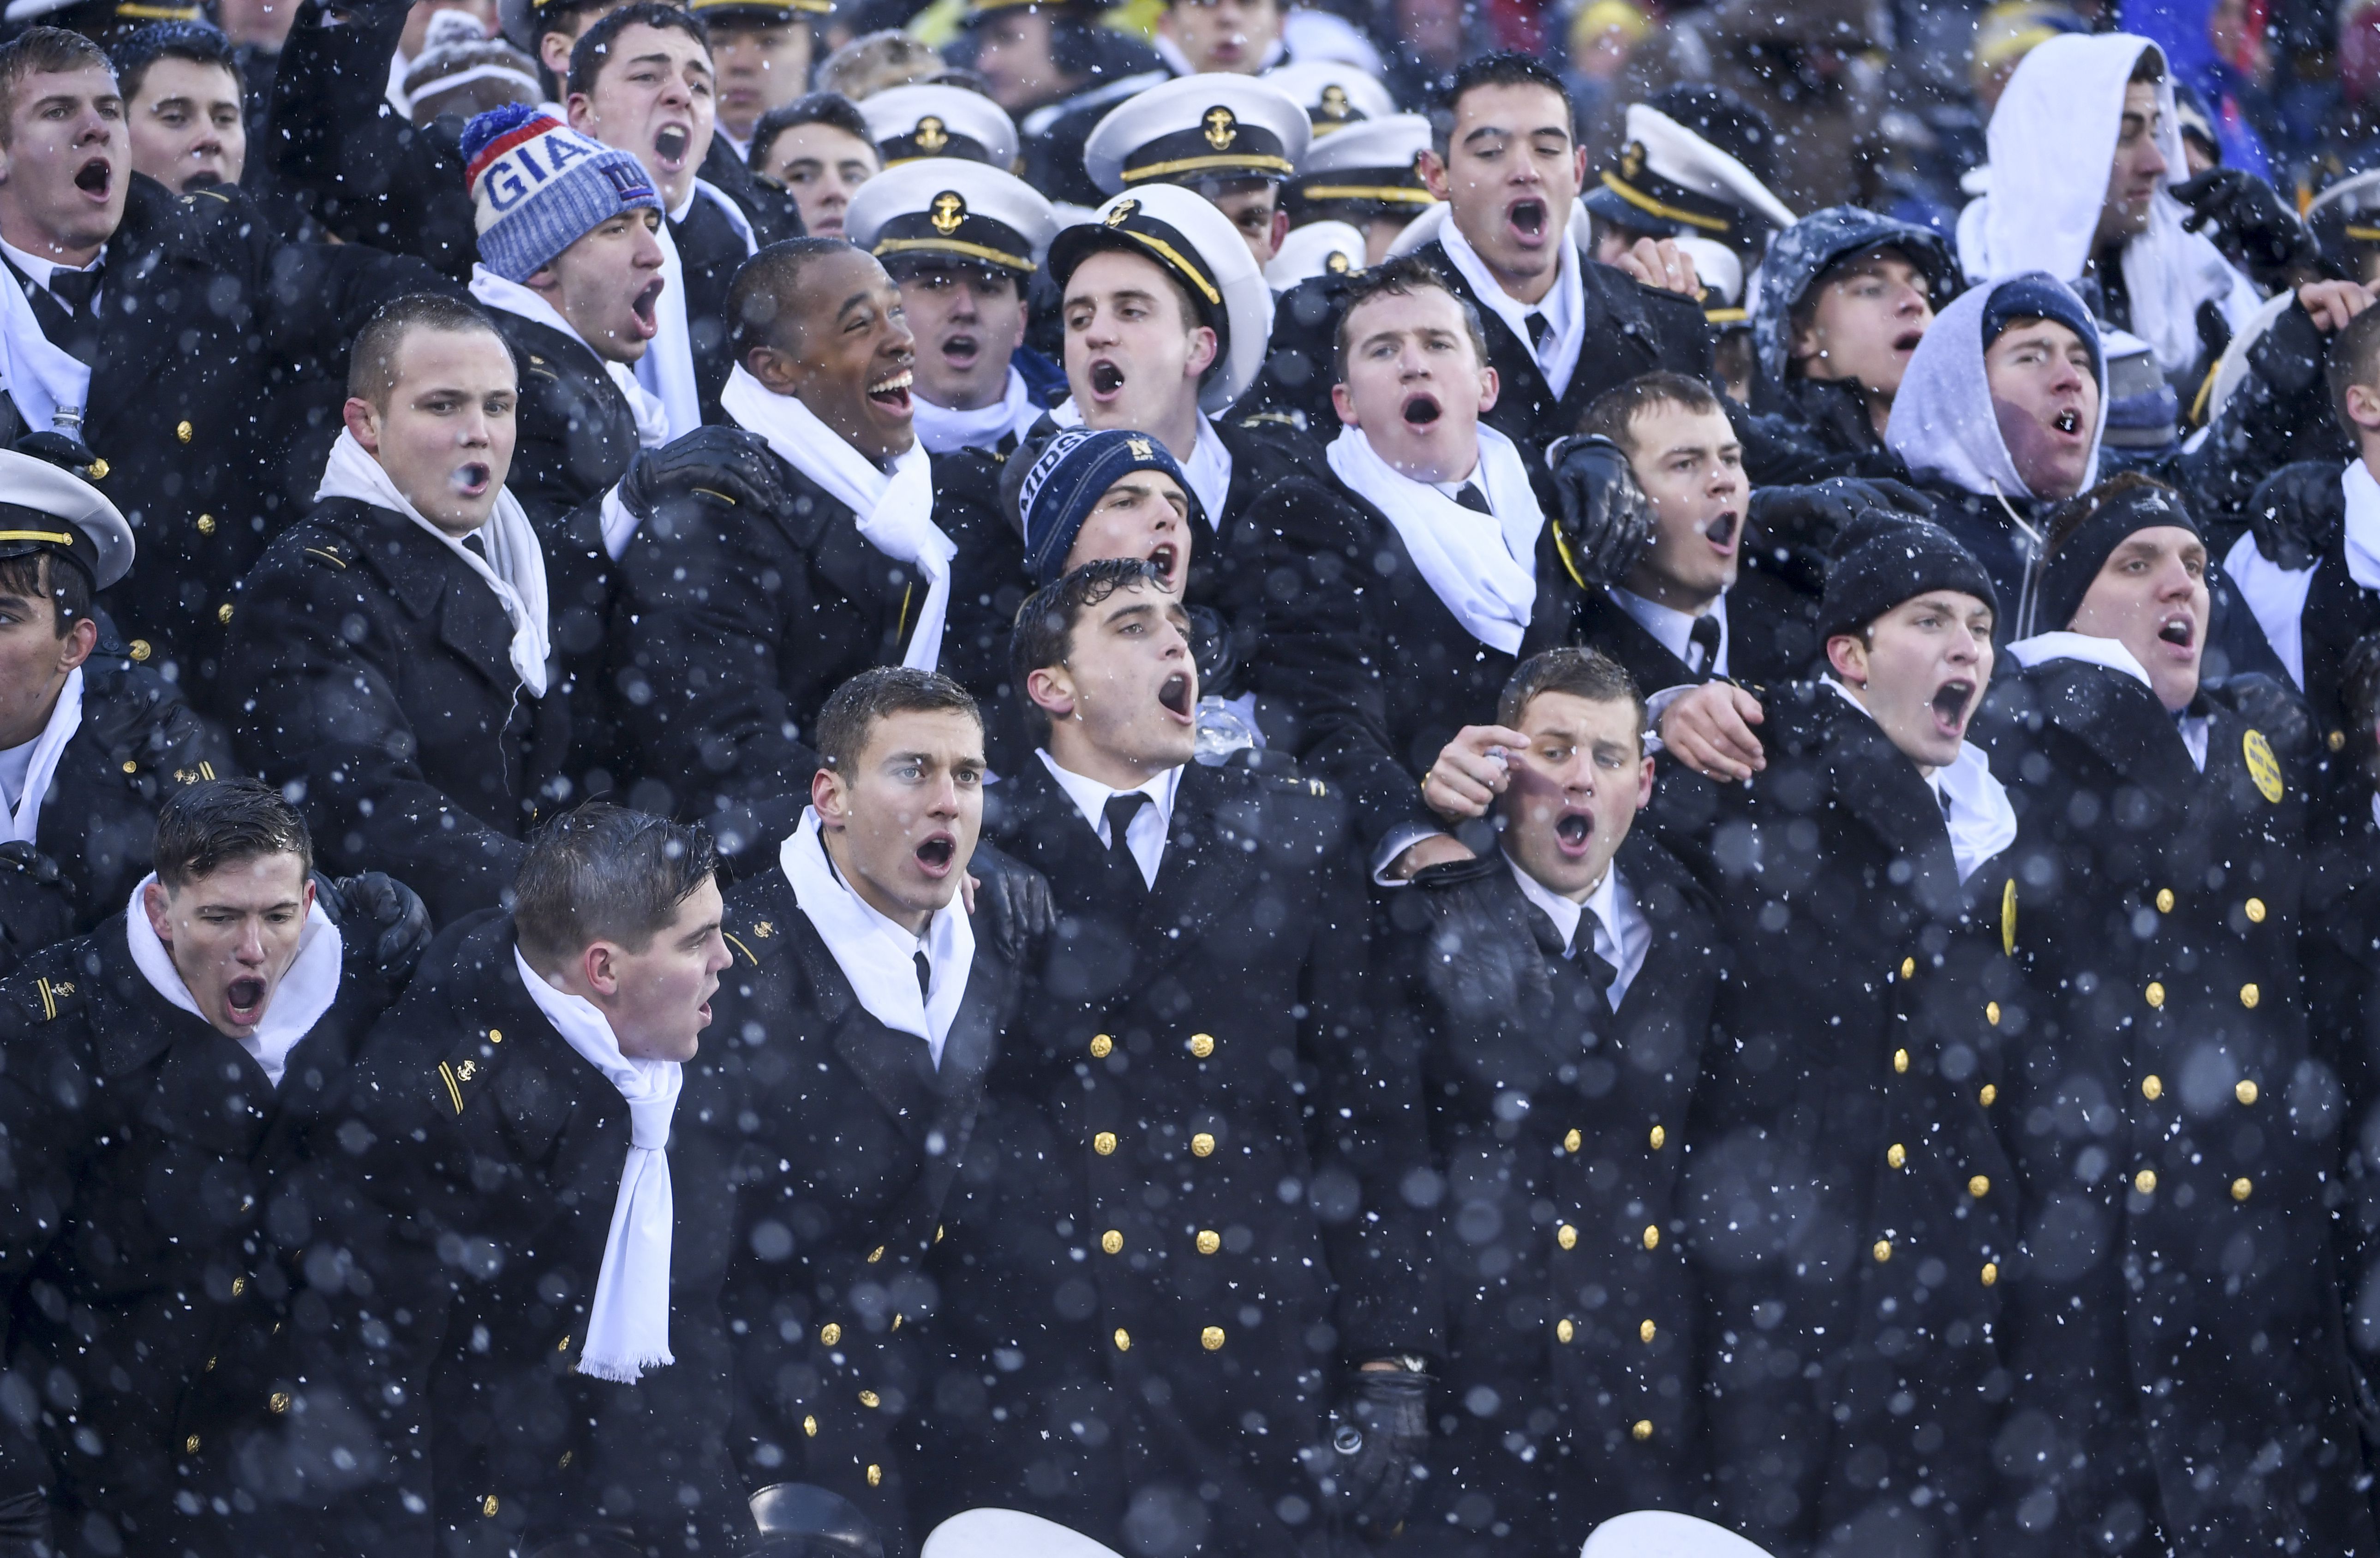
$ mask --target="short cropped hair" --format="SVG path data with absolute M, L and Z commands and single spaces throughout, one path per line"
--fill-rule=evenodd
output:
M 1631 428 L 1637 417 L 1662 405 L 1675 405 L 1695 415 L 1723 410 L 1717 394 L 1705 380 L 1671 371 L 1657 370 L 1641 374 L 1598 395 L 1582 415 L 1577 430 L 1582 435 L 1608 437 L 1625 450 L 1633 450 Z
M 419 293 L 401 296 L 382 305 L 358 334 L 350 352 L 346 395 L 384 408 L 397 380 L 397 360 L 405 336 L 418 329 L 487 332 L 502 342 L 503 338 L 489 316 L 473 302 L 445 294 Z
M 708 54 L 710 45 L 708 29 L 698 17 L 680 6 L 659 0 L 637 0 L 605 15 L 576 40 L 571 53 L 567 86 L 569 94 L 591 94 L 594 79 L 608 62 L 612 44 L 621 32 L 636 24 L 681 31 L 699 42 Z
M 1588 647 L 1561 647 L 1540 652 L 1521 664 L 1507 682 L 1499 698 L 1498 723 L 1514 729 L 1533 700 L 1548 693 L 1566 694 L 1595 703 L 1626 701 L 1633 710 L 1640 748 L 1646 719 L 1645 700 L 1633 677 L 1619 662 L 1598 649 Z
M 26 77 L 34 74 L 67 74 L 93 67 L 114 70 L 108 55 L 94 42 L 79 33 L 54 27 L 34 26 L 0 47 L 0 148 L 10 142 L 18 90 Z
M 225 866 L 284 853 L 298 856 L 303 873 L 311 873 L 313 862 L 310 834 L 301 816 L 280 790 L 252 778 L 204 780 L 172 790 L 160 809 L 153 843 L 154 869 L 161 884 L 176 890 Z
M 817 81 L 821 90 L 856 101 L 894 87 L 923 82 L 942 74 L 948 67 L 935 48 L 900 29 L 888 29 L 855 36 L 834 50 L 818 67 Z
M 1572 106 L 1570 94 L 1560 77 L 1534 55 L 1515 51 L 1500 51 L 1480 55 L 1461 65 L 1444 87 L 1438 104 L 1429 115 L 1433 149 L 1442 161 L 1451 151 L 1451 138 L 1462 99 L 1473 91 L 1490 87 L 1532 85 L 1546 88 L 1561 100 L 1567 111 Z M 1566 112 L 1562 122 L 1566 129 L 1572 124 L 1572 114 Z
M 964 714 L 982 728 L 982 715 L 973 697 L 958 682 L 940 672 L 891 665 L 863 670 L 837 688 L 822 707 L 815 726 L 815 742 L 824 767 L 844 777 L 855 771 L 878 722 L 896 715 L 915 712 Z
M 764 166 L 779 136 L 802 125 L 821 124 L 850 135 L 873 148 L 876 142 L 862 111 L 852 100 L 833 91 L 816 91 L 767 111 L 757 123 L 748 148 L 747 163 L 755 169 Z
M 244 79 L 234 45 L 219 28 L 202 21 L 164 21 L 143 27 L 117 42 L 110 53 L 120 92 L 128 101 L 138 96 L 150 68 L 160 60 L 171 58 L 224 69 L 231 74 L 236 92 L 244 91 Z
M 844 237 L 804 236 L 771 244 L 742 262 L 732 278 L 726 306 L 729 348 L 733 363 L 745 367 L 747 355 L 755 348 L 779 344 L 783 339 L 775 331 L 798 288 L 801 273 L 816 260 L 833 253 L 863 252 Z
M 674 920 L 682 905 L 718 873 L 717 851 L 707 829 L 597 800 L 558 815 L 532 835 L 514 886 L 516 935 L 521 951 L 532 965 L 546 969 L 566 964 L 597 940 L 607 940 L 640 953 Z
M 1073 651 L 1072 634 L 1084 612 L 1105 602 L 1120 590 L 1147 585 L 1162 589 L 1162 572 L 1148 559 L 1097 559 L 1033 592 L 1017 610 L 1009 644 L 1012 683 L 1024 704 L 1027 727 L 1037 738 L 1047 737 L 1048 719 L 1025 691 L 1032 671 L 1066 664 Z
M 2380 393 L 2380 309 L 2366 308 L 2338 332 L 2327 349 L 2325 363 L 2326 385 L 2335 419 L 2351 442 L 2358 437 L 2358 429 L 2348 411 L 2347 391 L 2357 384 Z
M 1481 318 L 1475 306 L 1450 284 L 1442 272 L 1417 252 L 1390 259 L 1380 265 L 1350 274 L 1343 283 L 1335 344 L 1337 381 L 1345 382 L 1352 344 L 1351 322 L 1357 307 L 1384 296 L 1406 296 L 1432 288 L 1444 293 L 1458 306 L 1479 366 L 1488 366 L 1489 356 Z

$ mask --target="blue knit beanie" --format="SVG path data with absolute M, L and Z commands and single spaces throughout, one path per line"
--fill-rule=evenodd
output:
M 524 282 L 588 232 L 630 209 L 663 210 L 650 176 L 634 154 L 601 145 L 574 131 L 537 107 L 514 103 L 474 116 L 466 127 L 460 144 L 474 203 L 480 259 L 493 272 L 514 282 Z
M 1064 560 L 1084 523 L 1110 488 L 1134 471 L 1155 470 L 1170 476 L 1182 489 L 1195 512 L 1196 501 L 1184 473 L 1162 443 L 1149 434 L 1116 429 L 1098 431 L 1074 427 L 1053 435 L 1042 445 L 1017 493 L 1018 516 L 1025 537 L 1027 567 L 1038 586 L 1046 586 L 1064 574 Z

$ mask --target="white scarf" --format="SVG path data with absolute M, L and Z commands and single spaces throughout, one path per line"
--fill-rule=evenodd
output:
M 1446 252 L 1481 303 L 1505 322 L 1523 347 L 1536 360 L 1553 395 L 1564 395 L 1583 352 L 1585 312 L 1583 282 L 1577 244 L 1565 234 L 1559 240 L 1559 269 L 1552 291 L 1534 306 L 1506 293 L 1450 215 L 1439 235 Z M 1542 312 L 1556 328 L 1547 353 L 1537 354 L 1526 320 L 1532 312 Z
M 1200 411 L 1196 437 L 1191 455 L 1179 463 L 1211 529 L 1220 532 L 1225 520 L 1228 493 L 1233 467 L 1231 454 L 1217 433 L 1210 418 Z M 1071 395 L 1048 414 L 1056 426 L 1064 428 L 1086 426 L 1085 419 Z
M 976 944 L 970 919 L 959 902 L 931 915 L 923 947 L 931 965 L 931 999 L 921 996 L 914 959 L 919 948 L 917 938 L 868 904 L 841 879 L 827 857 L 817 810 L 808 808 L 797 829 L 781 847 L 780 864 L 799 905 L 853 986 L 861 1006 L 888 1028 L 918 1037 L 928 1045 L 932 1063 L 938 1068 L 947 1035 L 963 1001 Z
M 1003 399 L 980 409 L 963 411 L 941 407 L 913 393 L 912 403 L 914 425 L 919 441 L 930 454 L 950 454 L 967 448 L 995 449 L 1002 438 L 1014 432 L 1019 440 L 1044 412 L 1032 399 L 1021 374 L 1013 367 L 1008 369 Z
M 774 453 L 856 514 L 858 534 L 877 550 L 924 574 L 928 587 L 903 664 L 929 671 L 937 668 L 949 599 L 955 544 L 932 522 L 933 496 L 929 455 L 919 443 L 895 457 L 891 474 L 883 471 L 827 426 L 795 397 L 772 393 L 739 365 L 732 370 L 721 404 L 735 423 L 763 437 Z
M 22 286 L 11 275 L 0 279 L 0 381 L 30 433 L 54 431 L 62 409 L 79 424 L 88 409 L 91 369 L 44 336 Z
M 2008 848 L 2017 837 L 2017 823 L 2004 787 L 1990 771 L 1987 754 L 1972 743 L 1962 742 L 1958 758 L 1949 765 L 1937 768 L 1926 781 L 1929 791 L 1949 796 L 1951 804 L 1943 816 L 1961 881 L 1964 883 L 1981 864 Z M 1838 680 L 1829 675 L 1822 680 L 1849 704 L 1873 719 L 1873 712 Z
M 344 498 L 401 513 L 451 551 L 483 579 L 501 602 L 514 631 L 509 652 L 510 663 L 530 696 L 541 697 L 547 690 L 547 659 L 550 653 L 549 604 L 545 569 L 536 533 L 516 498 L 501 489 L 491 516 L 478 530 L 488 554 L 484 559 L 422 516 L 395 486 L 382 467 L 355 440 L 352 432 L 343 430 L 333 445 L 315 499 Z
M 554 987 L 514 948 L 517 972 L 532 1001 L 567 1045 L 616 1088 L 629 1107 L 631 1134 L 593 1297 L 577 1372 L 606 1380 L 634 1384 L 645 1371 L 675 1362 L 669 1345 L 670 1279 L 674 1221 L 674 1192 L 666 1150 L 684 1077 L 680 1062 L 625 1057 L 602 1010 L 577 995 Z
M 30 755 L 24 788 L 9 818 L 9 839 L 28 844 L 35 843 L 42 803 L 67 746 L 80 727 L 84 689 L 83 669 L 79 666 L 70 671 L 62 686 L 55 706 Z
M 1426 582 L 1474 637 L 1507 654 L 1517 654 L 1532 615 L 1536 594 L 1536 549 L 1545 521 L 1519 453 L 1509 438 L 1484 425 L 1478 428 L 1479 461 L 1473 477 L 1484 486 L 1495 517 L 1478 514 L 1430 485 L 1402 475 L 1379 457 L 1361 430 L 1350 425 L 1328 446 L 1327 459 L 1341 481 L 1388 516 Z
M 685 200 L 668 215 L 658 235 L 663 256 L 664 290 L 658 302 L 658 332 L 635 368 L 635 377 L 667 406 L 669 439 L 683 437 L 701 425 L 699 393 L 696 379 L 686 305 L 686 272 L 671 227 L 686 220 L 697 198 L 705 198 L 720 208 L 743 239 L 747 256 L 757 252 L 757 241 L 747 218 L 727 195 L 698 177 Z
M 340 984 L 344 954 L 342 935 L 318 901 L 310 908 L 300 932 L 298 952 L 274 990 L 262 1020 L 249 1036 L 237 1040 L 259 1063 L 276 1090 L 285 1073 L 288 1053 L 308 1034 L 334 1002 Z M 137 966 L 152 988 L 171 1004 L 212 1024 L 195 1000 L 150 922 L 145 906 L 145 890 L 159 878 L 152 872 L 133 889 L 125 915 L 128 946 Z
M 2350 576 L 2358 586 L 2380 591 L 2380 484 L 2361 458 L 2349 462 L 2340 478 L 2345 498 L 2344 552 Z
M 670 441 L 668 407 L 638 380 L 628 365 L 613 360 L 597 352 L 576 329 L 547 299 L 532 289 L 491 272 L 484 264 L 475 264 L 469 288 L 472 296 L 485 305 L 552 330 L 586 348 L 625 398 L 634 417 L 640 448 L 657 448 Z

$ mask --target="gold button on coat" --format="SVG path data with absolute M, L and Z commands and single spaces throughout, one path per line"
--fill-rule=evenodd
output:
M 1111 1229 L 1102 1234 L 1100 1243 L 1104 1252 L 1111 1255 L 1116 1255 L 1122 1251 L 1124 1242 L 1123 1237 L 1119 1230 Z
M 1999 1274 L 1997 1262 L 1986 1262 L 1982 1269 L 1980 1275 L 1982 1285 L 1987 1286 L 1996 1285 Z
M 1105 1058 L 1112 1052 L 1112 1039 L 1107 1034 L 1101 1033 L 1094 1036 L 1088 1046 L 1091 1055 L 1096 1058 Z
M 2161 983 L 2153 981 L 2146 987 L 2144 994 L 2147 1003 L 2154 1008 L 2161 1008 L 2165 1001 L 2165 989 Z
M 1648 1250 L 1658 1248 L 1660 1240 L 1660 1230 L 1657 1225 L 1647 1225 L 1642 1235 L 1643 1247 Z
M 198 1435 L 191 1435 L 185 1440 L 185 1452 L 190 1454 L 195 1454 L 200 1448 L 200 1441 Z
M 816 1438 L 818 1431 L 818 1422 L 813 1415 L 805 1415 L 802 1425 L 806 1436 Z
M 2142 1079 L 2141 1091 L 2144 1098 L 2151 1101 L 2156 1101 L 2162 1094 L 2162 1080 L 2157 1074 L 2151 1074 Z
M 873 1391 L 862 1389 L 857 1395 L 858 1401 L 865 1407 L 874 1410 L 880 1404 L 880 1397 Z
M 2143 1168 L 2134 1176 L 2133 1186 L 2138 1193 L 2144 1195 L 2153 1193 L 2156 1188 L 2157 1178 L 2154 1170 Z
M 1886 1156 L 1888 1165 L 1896 1170 L 1905 1166 L 1907 1155 L 1904 1146 L 1900 1143 L 1894 1143 L 1888 1147 Z
M 492 1517 L 499 1512 L 500 1504 L 497 1496 L 491 1494 L 485 1496 L 481 1502 L 483 1516 Z
M 1997 1099 L 1997 1086 L 1986 1082 L 1979 1091 L 1978 1099 L 1982 1106 L 1988 1107 L 1995 1104 Z
M 842 1333 L 839 1323 L 829 1322 L 821 1327 L 820 1333 L 820 1340 L 822 1345 L 832 1347 L 839 1344 Z
M 1190 1141 L 1191 1150 L 1196 1156 L 1202 1158 L 1211 1155 L 1215 1148 L 1215 1139 L 1210 1133 L 1200 1132 L 1193 1135 Z
M 216 522 L 212 514 L 202 513 L 198 517 L 196 527 L 202 536 L 212 536 L 216 528 Z
M 1093 1141 L 1094 1152 L 1100 1155 L 1111 1155 L 1117 1150 L 1117 1138 L 1113 1132 L 1101 1131 L 1096 1135 Z
M 188 419 L 177 422 L 175 432 L 177 441 L 188 445 L 193 438 L 193 426 Z
M 1999 1023 L 2001 1008 L 1996 1001 L 1986 1002 L 1985 1011 L 1988 1025 L 1996 1026 Z
M 1557 1230 L 1556 1238 L 1559 1247 L 1566 1250 L 1575 1248 L 1578 1238 L 1577 1230 L 1573 1225 L 1562 1224 Z
M 1204 1033 L 1193 1034 L 1189 1044 L 1189 1048 L 1194 1057 L 1203 1059 L 1212 1055 L 1215 1047 L 1215 1041 L 1211 1036 Z
M 1582 1133 L 1577 1129 L 1572 1129 L 1566 1134 L 1563 1140 L 1564 1151 L 1573 1153 L 1579 1152 L 1583 1144 Z
M 90 479 L 96 481 L 105 480 L 108 476 L 110 467 L 107 461 L 103 458 L 94 460 L 89 469 Z
M 275 1414 L 285 1413 L 291 1403 L 291 1397 L 287 1392 L 276 1391 L 270 1395 L 268 1402 L 269 1409 Z
M 1892 1068 L 1896 1074 L 1903 1074 L 1908 1070 L 1910 1059 L 1908 1051 L 1904 1048 L 1896 1049 L 1892 1057 Z
M 2257 1083 L 2252 1080 L 2242 1080 L 2234 1086 L 2235 1098 L 2243 1105 L 2254 1105 L 2260 1094 Z
M 138 765 L 136 761 L 128 758 L 121 765 L 122 771 L 127 774 L 132 774 L 138 772 Z
M 2240 988 L 2240 998 L 2243 1008 L 2252 1009 L 2258 1005 L 2261 998 L 2259 985 L 2250 982 Z
M 1650 1420 L 1639 1420 L 1633 1426 L 1632 1432 L 1634 1439 L 1640 1443 L 1647 1441 L 1653 1436 L 1654 1426 Z
M 2175 895 L 2170 888 L 2160 888 L 2155 896 L 2155 905 L 2160 912 L 2171 912 L 2176 902 Z
M 232 619 L 234 612 L 233 605 L 227 602 L 220 607 L 217 613 L 218 622 L 222 624 L 227 624 Z
M 1640 1322 L 1639 1333 L 1641 1341 L 1646 1344 L 1653 1343 L 1658 1333 L 1656 1322 L 1649 1318 Z
M 1202 1255 L 1211 1256 L 1219 1251 L 1221 1246 L 1221 1238 L 1215 1230 L 1200 1230 L 1196 1235 L 1195 1242 L 1197 1251 Z
M 1912 977 L 1915 971 L 1915 964 L 1912 957 L 1905 957 L 1900 966 L 1900 977 L 1905 980 Z
M 1131 1342 L 1127 1330 L 1118 1327 L 1113 1334 L 1113 1342 L 1118 1351 L 1126 1352 L 1130 1350 Z
M 1574 1324 L 1569 1318 L 1563 1318 L 1558 1322 L 1556 1328 L 1557 1338 L 1560 1343 L 1567 1345 L 1572 1341 L 1575 1332 Z
M 2253 924 L 2263 924 L 2268 915 L 2266 906 L 2261 899 L 2252 897 L 2245 900 L 2244 908 L 2247 918 Z
M 1200 1335 L 1200 1342 L 1203 1348 L 1209 1351 L 1220 1350 L 1225 1344 L 1225 1333 L 1220 1326 L 1208 1326 L 1203 1329 Z
M 2230 1193 L 2235 1202 L 2244 1202 L 2252 1193 L 2252 1181 L 2248 1178 L 2243 1177 L 2233 1179 L 2230 1186 Z
M 869 1464 L 866 1468 L 866 1480 L 870 1487 L 880 1486 L 882 1479 L 882 1471 L 880 1466 L 876 1464 Z
M 1981 1199 L 1988 1194 L 1990 1188 L 1990 1181 L 1987 1176 L 1978 1175 L 1970 1178 L 1967 1188 L 1972 1197 Z
M 1649 1138 L 1651 1148 L 1656 1151 L 1661 1150 L 1666 1145 L 1666 1131 L 1663 1126 L 1657 1124 L 1651 1128 Z
M 1878 1240 L 1873 1247 L 1872 1252 L 1875 1260 L 1879 1262 L 1888 1262 L 1892 1253 L 1892 1246 L 1888 1240 Z

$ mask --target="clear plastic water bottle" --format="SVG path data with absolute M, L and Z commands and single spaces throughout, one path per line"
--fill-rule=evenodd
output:
M 1251 723 L 1232 702 L 1212 694 L 1200 697 L 1196 707 L 1196 760 L 1208 766 L 1220 766 L 1228 761 L 1232 754 L 1261 745 L 1260 738 Z

